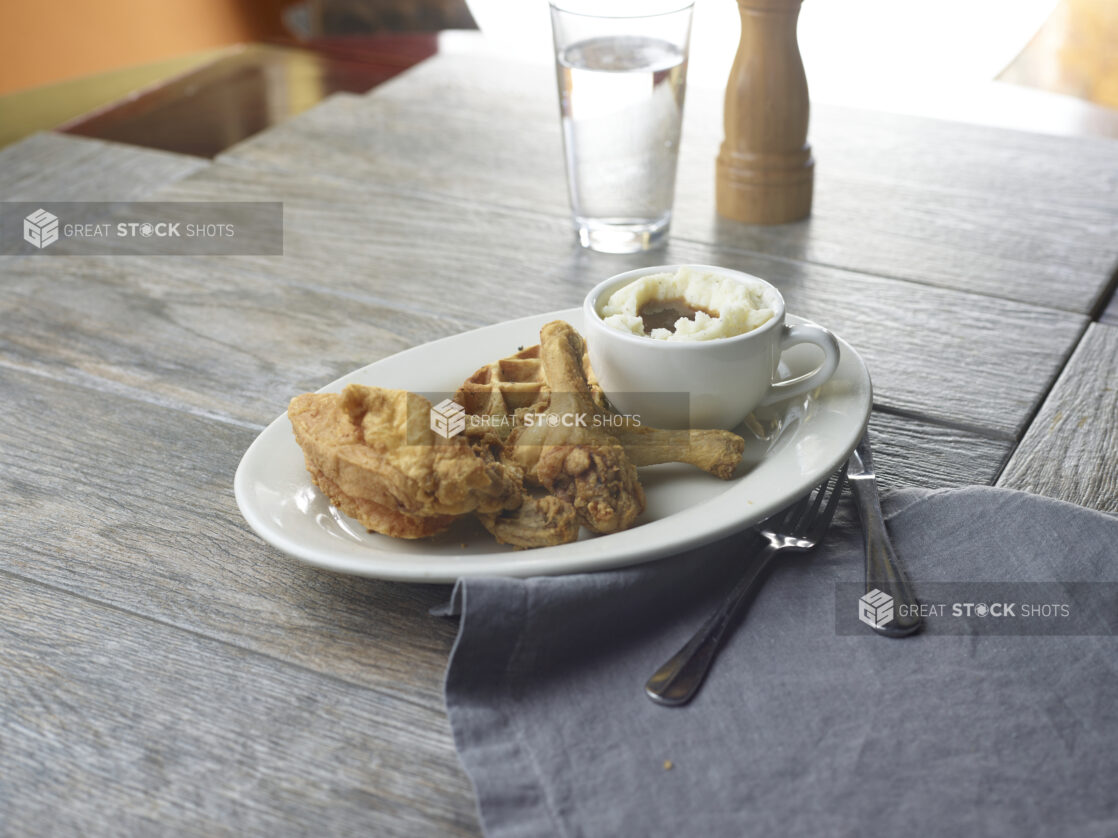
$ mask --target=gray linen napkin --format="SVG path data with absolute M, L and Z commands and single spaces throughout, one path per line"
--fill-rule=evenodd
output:
M 823 548 L 810 557 L 780 560 L 722 653 L 700 695 L 684 709 L 655 706 L 643 695 L 643 682 L 693 632 L 738 574 L 748 536 L 738 536 L 668 560 L 612 572 L 522 580 L 490 578 L 459 581 L 452 605 L 462 620 L 446 679 L 446 705 L 460 757 L 475 786 L 483 828 L 490 838 L 535 836 L 748 835 L 1118 835 L 1118 638 L 1113 636 L 1018 636 L 983 633 L 981 625 L 962 634 L 945 633 L 934 619 L 921 635 L 898 640 L 836 629 L 836 589 L 863 580 L 861 541 L 852 508 L 845 507 Z M 885 498 L 890 531 L 917 587 L 980 580 L 989 582 L 1118 581 L 1118 519 L 1024 493 L 980 487 L 933 492 L 901 491 Z M 1099 584 L 1102 611 L 1118 613 L 1114 584 Z

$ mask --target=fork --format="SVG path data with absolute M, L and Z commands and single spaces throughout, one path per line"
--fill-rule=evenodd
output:
M 806 496 L 768 519 L 760 530 L 761 536 L 767 541 L 746 575 L 741 578 L 717 610 L 686 644 L 649 679 L 645 686 L 646 695 L 656 703 L 669 706 L 683 705 L 692 699 L 702 684 L 735 616 L 774 557 L 783 552 L 805 552 L 814 549 L 820 542 L 830 526 L 846 480 L 845 465 Z

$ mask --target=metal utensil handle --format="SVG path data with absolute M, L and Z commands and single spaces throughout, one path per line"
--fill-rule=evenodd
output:
M 874 630 L 881 634 L 889 636 L 903 636 L 912 633 L 921 627 L 922 621 L 918 614 L 918 602 L 888 536 L 877 490 L 872 480 L 852 479 L 850 482 L 856 498 L 859 516 L 865 537 L 866 550 L 865 583 L 866 591 L 880 590 L 892 597 L 894 601 L 894 618 L 889 625 Z
M 674 706 L 685 704 L 692 698 L 704 680 L 732 620 L 777 551 L 772 545 L 766 545 L 760 552 L 753 564 L 753 569 L 739 580 L 720 606 L 688 642 L 649 679 L 645 686 L 646 694 L 654 701 L 660 704 Z

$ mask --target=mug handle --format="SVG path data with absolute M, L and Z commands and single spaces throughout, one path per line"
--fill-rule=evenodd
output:
M 815 325 L 797 324 L 799 325 L 785 325 L 780 344 L 780 354 L 795 345 L 810 343 L 819 347 L 824 352 L 824 358 L 820 366 L 813 371 L 790 379 L 773 383 L 769 392 L 758 406 L 766 406 L 806 392 L 821 385 L 832 376 L 838 366 L 840 350 L 836 339 L 830 331 Z

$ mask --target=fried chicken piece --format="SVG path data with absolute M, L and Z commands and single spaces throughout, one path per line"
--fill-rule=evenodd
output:
M 341 512 L 357 520 L 370 531 L 398 538 L 415 539 L 432 536 L 447 529 L 457 518 L 452 515 L 421 517 L 408 515 L 364 498 L 354 498 L 347 495 L 307 459 L 307 468 L 313 482 Z
M 594 402 L 601 416 L 608 419 L 607 429 L 621 443 L 630 459 L 638 467 L 664 463 L 679 462 L 693 465 L 724 480 L 731 479 L 744 454 L 744 439 L 731 431 L 716 429 L 671 430 L 617 421 L 623 417 L 611 408 L 591 368 L 588 352 L 583 354 L 582 364 Z
M 477 517 L 499 543 L 512 545 L 518 548 L 529 548 L 564 544 L 576 540 L 579 532 L 579 522 L 574 507 L 569 503 L 553 495 L 536 496 L 526 495 L 518 509 L 497 513 L 478 513 Z
M 724 480 L 731 479 L 742 458 L 744 450 L 744 439 L 738 435 L 726 430 L 670 430 L 641 426 L 609 431 L 620 443 L 635 467 L 674 462 L 680 462 L 690 464 Z
M 542 371 L 539 345 L 520 349 L 516 354 L 491 362 L 480 368 L 461 384 L 453 399 L 471 416 L 484 418 L 484 422 L 469 425 L 464 433 L 472 443 L 479 445 L 501 444 L 506 440 L 516 424 L 520 424 L 525 413 L 543 413 L 551 391 Z M 593 373 L 588 356 L 584 351 L 583 369 L 600 416 L 608 420 L 604 426 L 622 445 L 633 464 L 639 466 L 673 462 L 688 463 L 723 479 L 731 478 L 741 460 L 745 441 L 735 433 L 722 430 L 663 430 L 655 427 L 626 425 L 623 417 L 610 407 Z
M 596 410 L 582 367 L 583 340 L 576 330 L 564 321 L 553 321 L 541 329 L 541 365 L 550 391 L 544 412 L 531 423 L 517 427 L 509 436 L 502 450 L 502 460 L 520 465 L 526 476 L 573 506 L 583 524 L 596 533 L 608 533 L 628 528 L 644 510 L 645 498 L 635 468 L 619 442 L 607 432 L 590 421 Z
M 522 493 L 522 473 L 475 451 L 464 439 L 439 437 L 429 429 L 430 403 L 421 396 L 406 391 L 351 385 L 341 394 L 304 394 L 293 398 L 287 413 L 313 479 L 342 511 L 352 515 L 372 531 L 418 538 L 446 528 L 452 517 L 476 511 L 493 513 L 519 506 Z

